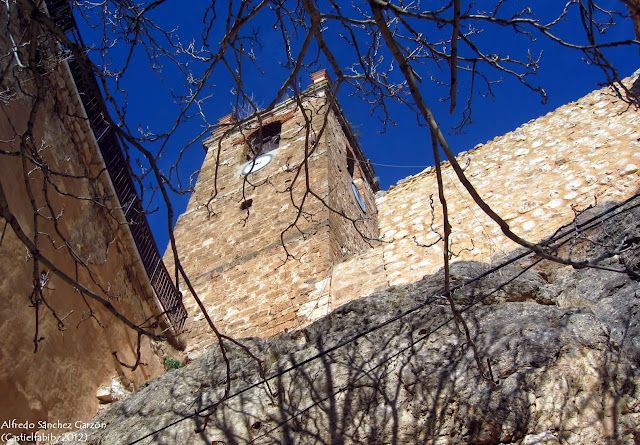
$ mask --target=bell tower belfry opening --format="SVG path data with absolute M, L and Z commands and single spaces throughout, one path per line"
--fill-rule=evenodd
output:
M 372 165 L 366 160 L 334 96 L 325 70 L 312 74 L 313 84 L 297 97 L 288 99 L 251 121 L 238 123 L 232 114 L 220 119 L 220 126 L 203 144 L 207 153 L 187 209 L 179 218 L 174 233 L 182 264 L 214 322 L 223 333 L 237 337 L 267 337 L 299 328 L 331 311 L 330 294 L 332 265 L 343 258 L 368 248 L 379 237 L 374 193 L 378 190 Z M 191 298 L 185 297 L 190 315 L 186 333 L 188 348 L 192 349 L 212 343 L 215 339 Z M 170 250 L 165 257 L 168 267 L 174 268 Z

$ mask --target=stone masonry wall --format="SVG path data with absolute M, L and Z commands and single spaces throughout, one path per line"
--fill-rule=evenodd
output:
M 330 180 L 328 203 L 329 207 L 334 210 L 329 212 L 330 225 L 332 230 L 332 258 L 334 262 L 340 262 L 346 256 L 352 255 L 370 247 L 366 241 L 378 239 L 377 209 L 375 203 L 375 195 L 371 185 L 364 177 L 361 166 L 356 160 L 354 149 L 334 113 L 330 113 L 325 136 L 329 154 L 327 158 L 329 165 L 328 173 Z M 352 182 L 356 185 L 365 204 L 365 212 L 360 208 L 351 189 Z M 352 163 L 353 175 L 348 171 L 348 167 Z
M 273 111 L 262 116 L 262 125 L 281 122 L 279 148 L 270 152 L 275 157 L 265 168 L 245 176 L 241 172 L 247 161 L 247 138 L 260 127 L 258 123 L 230 126 L 227 131 L 221 129 L 205 142 L 207 154 L 186 212 L 179 218 L 174 231 L 179 256 L 193 286 L 218 328 L 227 335 L 268 337 L 287 330 L 297 329 L 326 314 L 329 306 L 329 281 L 333 262 L 347 254 L 354 254 L 368 247 L 356 228 L 370 238 L 377 238 L 377 224 L 373 192 L 369 185 L 361 185 L 363 195 L 372 211 L 367 216 L 360 210 L 351 190 L 351 177 L 347 170 L 347 139 L 342 131 L 336 112 L 327 96 L 326 83 L 308 88 L 302 107 L 293 100 L 286 101 Z M 185 306 L 191 315 L 184 335 L 188 350 L 196 353 L 216 340 L 194 300 L 185 292 Z M 175 266 L 170 248 L 165 255 L 165 262 L 171 270 Z M 345 214 L 354 221 L 347 224 L 338 214 Z M 311 123 L 308 134 L 303 111 Z M 305 157 L 309 173 L 308 186 L 304 165 Z
M 93 136 L 77 99 L 75 86 L 64 63 L 43 60 L 41 77 L 47 92 L 46 98 L 33 117 L 35 138 L 19 138 L 26 130 L 33 104 L 34 86 L 28 71 L 18 68 L 5 40 L 0 40 L 2 57 L 0 67 L 4 75 L 2 89 L 9 99 L 3 105 L 0 114 L 0 182 L 8 200 L 8 207 L 30 239 L 34 239 L 34 212 L 25 184 L 29 183 L 34 203 L 41 215 L 38 219 L 39 249 L 57 268 L 108 300 L 120 313 L 140 325 L 152 315 L 153 294 L 126 227 L 118 219 L 119 211 Z M 147 365 L 132 371 L 116 362 L 113 352 L 117 351 L 119 360 L 132 364 L 136 361 L 137 335 L 95 301 L 65 282 L 41 264 L 40 272 L 49 278 L 42 292 L 48 303 L 64 321 L 63 329 L 42 302 L 37 317 L 30 297 L 34 283 L 34 262 L 28 251 L 10 227 L 0 218 L 1 231 L 0 250 L 0 370 L 0 423 L 13 419 L 21 423 L 89 421 L 97 412 L 100 404 L 95 394 L 101 385 L 111 385 L 113 377 L 119 379 L 132 389 L 165 370 L 148 340 L 143 340 L 141 351 L 142 359 Z M 21 143 L 35 145 L 42 160 L 39 166 L 16 155 L 21 149 Z M 42 165 L 49 167 L 49 182 L 43 181 Z M 16 433 L 25 431 L 4 428 L 1 433 Z M 34 354 L 34 338 L 39 337 L 38 350 Z M 78 266 L 73 255 L 88 267 Z M 64 244 L 61 235 L 70 243 Z M 56 217 L 57 227 L 51 221 Z
M 514 131 L 459 155 L 458 160 L 473 185 L 490 206 L 507 221 L 513 232 L 530 241 L 540 241 L 574 218 L 574 212 L 597 202 L 620 201 L 637 193 L 640 186 L 640 111 L 617 97 L 610 88 L 604 88 L 527 123 Z M 412 283 L 442 267 L 442 217 L 437 195 L 435 168 L 429 168 L 420 174 L 406 179 L 376 199 L 382 244 L 371 251 L 353 257 L 333 267 L 330 311 L 351 300 L 392 285 Z M 442 168 L 452 227 L 452 251 L 458 255 L 452 261 L 467 260 L 486 261 L 518 247 L 503 235 L 499 227 L 474 204 L 446 162 Z M 624 83 L 638 91 L 638 73 Z
M 180 218 L 175 232 L 183 262 L 210 313 L 224 333 L 240 336 L 271 336 L 283 331 L 299 328 L 351 300 L 394 285 L 410 283 L 438 270 L 442 264 L 442 223 L 434 167 L 405 180 L 373 200 L 373 193 L 357 162 L 351 175 L 348 166 L 352 148 L 335 113 L 322 111 L 324 101 L 314 98 L 313 128 L 309 140 L 314 142 L 319 128 L 324 128 L 318 145 L 309 158 L 311 187 L 328 206 L 312 199 L 304 205 L 313 205 L 306 218 L 299 220 L 301 231 L 288 231 L 285 246 L 294 256 L 287 258 L 279 235 L 295 217 L 287 189 L 295 174 L 292 168 L 301 161 L 305 148 L 304 121 L 298 111 L 285 105 L 264 120 L 264 125 L 279 119 L 282 123 L 282 140 L 273 162 L 246 180 L 240 173 L 246 154 L 245 139 L 253 128 L 208 140 L 209 151 L 187 212 Z M 531 241 L 540 241 L 573 219 L 575 212 L 597 202 L 622 200 L 636 193 L 640 183 L 638 168 L 640 161 L 640 112 L 604 88 L 528 123 L 514 131 L 459 155 L 458 160 L 480 194 L 508 223 L 517 234 Z M 452 226 L 453 261 L 466 260 L 486 261 L 516 248 L 466 194 L 448 163 L 442 166 Z M 213 341 L 193 302 L 189 350 L 197 350 Z M 367 214 L 360 210 L 350 190 L 352 179 L 366 200 Z M 364 241 L 355 228 L 360 228 L 375 241 L 377 231 L 371 226 L 378 219 L 380 243 Z M 218 194 L 211 200 L 216 166 L 218 162 Z M 244 192 L 244 198 L 253 200 L 249 212 L 239 209 Z M 636 78 L 625 81 L 631 88 Z

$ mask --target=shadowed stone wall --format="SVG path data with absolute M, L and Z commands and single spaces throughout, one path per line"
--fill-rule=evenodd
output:
M 543 262 L 540 269 L 522 270 L 531 261 L 531 257 L 491 270 L 489 264 L 462 260 L 451 266 L 458 285 L 468 282 L 453 293 L 459 308 L 467 307 L 463 315 L 481 362 L 491 367 L 490 377 L 482 377 L 467 338 L 454 322 L 447 300 L 442 297 L 443 270 L 407 286 L 395 286 L 344 305 L 299 332 L 283 334 L 273 339 L 243 339 L 254 358 L 235 345 L 228 345 L 226 360 L 216 345 L 182 369 L 164 374 L 95 419 L 106 427 L 87 431 L 90 443 L 115 444 L 137 442 L 143 444 L 169 443 L 210 444 L 219 441 L 229 444 L 421 444 L 550 445 L 637 444 L 640 440 L 640 343 L 640 282 L 626 274 L 606 270 L 580 269 Z M 588 231 L 580 247 L 596 258 L 609 248 L 640 236 L 640 212 L 636 200 Z M 615 258 L 607 258 L 601 265 L 640 272 L 638 244 L 631 241 L 633 247 Z M 583 221 L 612 207 L 606 202 L 578 218 Z M 223 401 L 229 359 L 231 396 Z M 483 271 L 487 275 L 471 282 Z

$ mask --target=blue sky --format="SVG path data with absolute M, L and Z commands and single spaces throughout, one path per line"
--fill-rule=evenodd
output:
M 483 98 L 479 93 L 474 96 L 473 123 L 464 128 L 463 133 L 455 133 L 451 128 L 458 124 L 466 101 L 465 91 L 471 79 L 461 74 L 457 112 L 453 116 L 448 114 L 447 90 L 430 82 L 429 77 L 448 79 L 447 66 L 429 65 L 421 66 L 422 91 L 455 152 L 465 151 L 516 128 L 520 125 L 547 113 L 596 89 L 605 79 L 600 70 L 584 63 L 580 52 L 561 48 L 545 39 L 529 40 L 502 29 L 487 30 L 474 38 L 478 43 L 499 52 L 523 58 L 527 51 L 543 52 L 538 74 L 529 81 L 544 88 L 548 95 L 548 102 L 542 105 L 540 95 L 525 88 L 512 78 L 487 70 L 492 80 L 503 80 L 493 86 L 495 99 Z M 427 129 L 418 124 L 415 115 L 404 106 L 390 103 L 390 110 L 396 125 L 388 125 L 385 133 L 377 115 L 372 116 L 370 106 L 357 97 L 351 96 L 352 90 L 341 88 L 338 98 L 346 115 L 358 135 L 365 154 L 373 163 L 383 189 L 387 189 L 401 179 L 419 172 L 433 163 Z M 156 132 L 165 131 L 173 122 L 178 111 L 170 90 L 180 91 L 184 82 L 179 77 L 177 71 L 168 65 L 160 72 L 151 71 L 144 51 L 137 49 L 129 72 L 122 82 L 128 101 L 127 111 L 130 128 L 150 129 Z M 270 10 L 256 20 L 261 48 L 255 48 L 261 69 L 244 64 L 246 91 L 254 96 L 258 104 L 266 106 L 289 72 L 277 64 L 283 53 L 277 31 L 273 29 L 274 16 Z M 197 0 L 187 3 L 169 0 L 154 15 L 154 20 L 168 28 L 178 28 L 177 33 L 184 43 L 199 36 L 204 8 L 208 2 Z M 234 101 L 228 74 L 221 70 L 212 77 L 211 97 L 203 107 L 212 122 L 231 112 Z M 173 163 L 181 147 L 202 129 L 202 123 L 197 118 L 183 125 L 167 145 L 161 165 L 166 168 Z M 637 46 L 608 50 L 607 55 L 622 77 L 628 76 L 640 67 Z M 166 217 L 160 202 L 156 198 L 148 208 L 160 210 L 148 216 L 161 251 L 167 243 Z M 345 67 L 353 58 L 352 48 L 342 42 L 332 24 L 327 22 L 325 35 Z M 182 167 L 183 179 L 200 167 L 205 154 L 199 142 L 186 152 Z M 633 39 L 633 25 L 628 19 L 609 31 L 606 38 L 613 40 Z M 558 31 L 561 35 L 573 38 L 583 32 L 577 20 L 564 22 Z M 553 15 L 565 2 L 539 0 L 534 3 L 545 14 Z M 188 196 L 172 196 L 176 216 L 185 209 Z M 91 45 L 100 35 L 79 23 L 85 42 Z M 124 57 L 123 46 L 116 46 L 108 61 L 117 65 Z M 606 7 L 619 7 L 619 1 L 609 0 L 601 3 Z M 522 7 L 522 1 L 507 3 L 507 7 Z M 308 77 L 298 80 L 303 88 L 309 84 Z M 437 39 L 439 30 L 425 30 Z M 290 43 L 295 50 L 301 43 L 293 39 Z M 214 29 L 212 33 L 221 35 L 221 29 Z M 206 68 L 195 67 L 196 71 Z

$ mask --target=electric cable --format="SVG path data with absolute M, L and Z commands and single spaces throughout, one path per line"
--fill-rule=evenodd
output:
M 216 408 L 221 404 L 246 392 L 292 371 L 333 352 L 369 334 L 405 317 L 433 302 L 433 296 L 425 301 L 408 309 L 345 340 L 339 342 L 333 346 L 289 367 L 277 372 L 270 376 L 248 385 L 238 390 L 226 398 L 206 406 L 190 414 L 186 414 L 162 427 L 155 430 L 129 443 L 131 445 L 138 443 L 183 421 L 197 416 L 206 417 L 205 412 Z M 635 208 L 640 207 L 640 203 L 623 210 L 598 222 L 598 220 L 640 197 L 639 193 L 605 210 L 581 223 L 573 224 L 571 228 L 562 231 L 562 227 L 550 238 L 539 244 L 547 246 L 579 230 L 587 230 L 605 221 Z M 461 284 L 451 287 L 451 293 L 482 279 L 515 262 L 535 253 L 531 251 L 525 251 L 505 260 L 498 265 L 485 271 Z M 538 259 L 524 270 L 525 270 L 543 259 Z M 560 246 L 564 244 L 570 240 L 564 240 L 558 245 Z M 460 311 L 462 312 L 471 308 L 466 306 Z
M 250 444 L 269 435 L 292 420 L 300 416 L 329 399 L 334 397 L 348 389 L 353 388 L 358 381 L 391 360 L 399 356 L 419 343 L 425 340 L 442 328 L 455 320 L 455 316 L 450 316 L 449 318 L 400 349 L 395 353 L 386 357 L 378 363 L 362 373 L 346 385 L 318 400 L 278 424 L 269 430 L 246 443 Z M 539 258 L 486 294 L 459 310 L 460 314 L 464 313 L 501 289 L 541 262 L 544 258 Z M 617 213 L 616 216 L 640 206 L 640 203 L 628 208 L 623 212 Z M 580 225 L 589 224 L 600 216 L 599 215 Z M 637 195 L 621 204 L 622 206 L 639 196 Z M 613 209 L 609 209 L 609 211 L 619 207 L 618 205 Z M 592 224 L 589 228 L 594 227 Z M 565 232 L 564 235 L 570 234 Z
M 374 162 L 373 162 L 369 160 L 368 161 L 371 165 L 383 167 L 398 168 L 419 168 L 426 169 L 424 168 L 434 167 L 431 165 L 402 165 L 386 164 Z M 347 156 L 347 159 L 350 160 L 359 161 L 359 159 Z
M 351 382 L 323 398 L 313 403 L 280 423 L 261 435 L 246 443 L 250 444 L 270 434 L 290 421 L 311 410 L 325 401 L 354 386 L 358 381 L 386 363 L 402 354 L 419 343 L 426 339 L 439 330 L 450 323 L 455 320 L 455 317 L 451 316 L 434 328 L 419 337 L 391 355 L 386 357 L 381 361 L 367 370 L 363 372 Z M 540 258 L 515 275 L 472 303 L 462 308 L 458 313 L 462 314 L 484 300 L 520 276 L 544 259 Z

